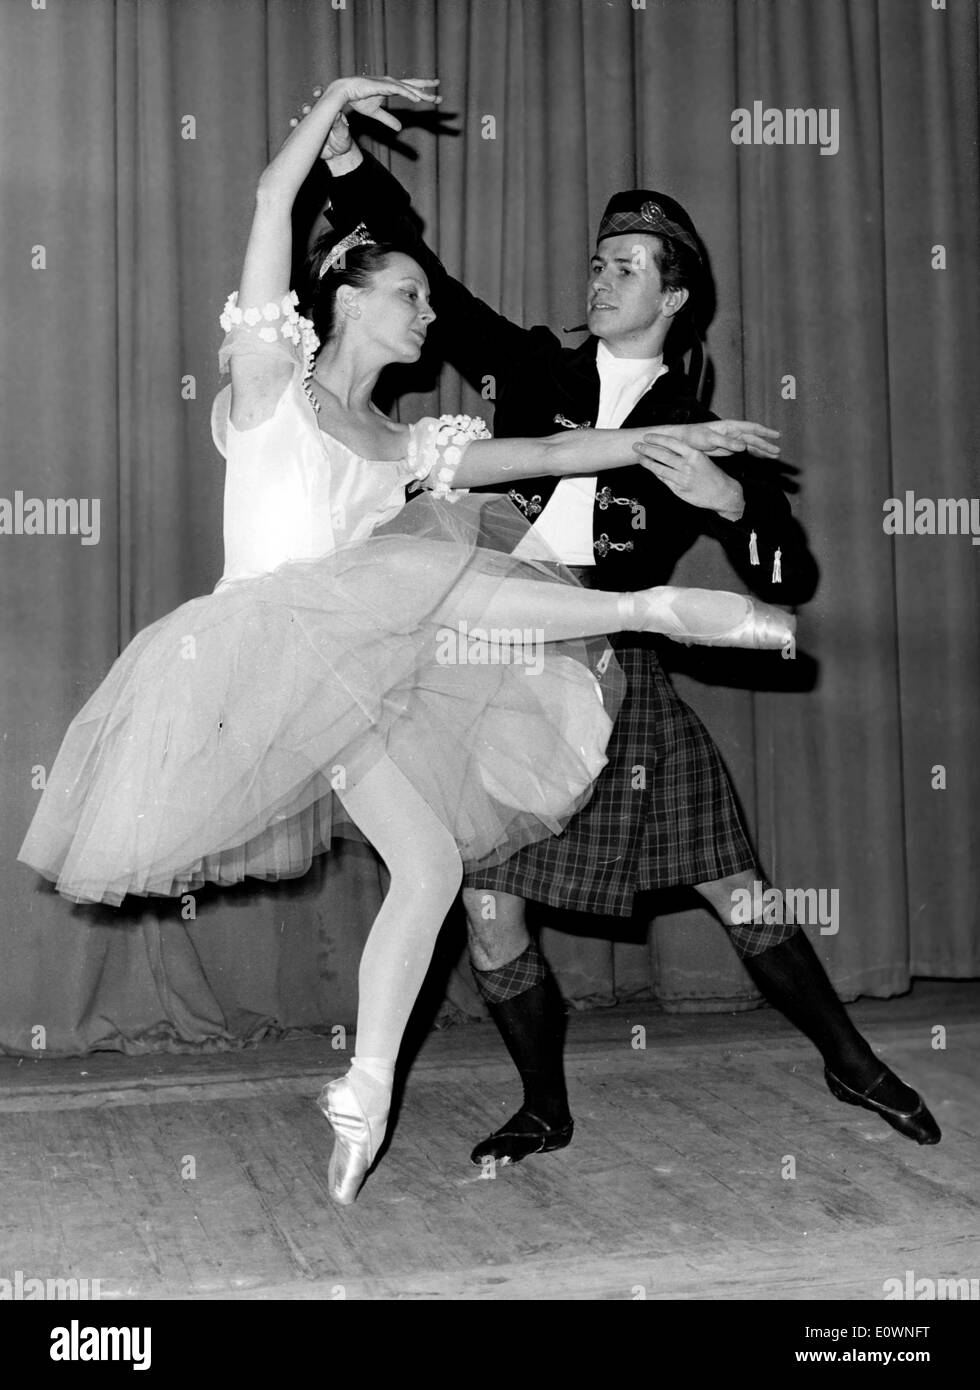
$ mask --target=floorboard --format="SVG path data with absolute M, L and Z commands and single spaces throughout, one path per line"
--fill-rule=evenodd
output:
M 416 1299 L 420 1300 L 881 1299 L 886 1278 L 975 1278 L 980 1270 L 980 1203 L 975 1162 L 980 1123 L 980 985 L 923 983 L 901 1001 L 865 1001 L 851 1009 L 883 1057 L 924 1092 L 945 1133 L 941 1146 L 919 1149 L 870 1115 L 836 1103 L 824 1086 L 819 1061 L 807 1042 L 771 1012 L 709 1016 L 661 1015 L 651 1003 L 571 1015 L 567 1055 L 576 1137 L 569 1149 L 489 1173 L 468 1163 L 469 1147 L 516 1108 L 517 1081 L 492 1026 L 474 1024 L 431 1034 L 414 1064 L 387 1152 L 353 1208 L 334 1207 L 326 1191 L 331 1135 L 313 1101 L 323 1080 L 343 1068 L 343 1059 L 319 1036 L 267 1043 L 235 1053 L 39 1060 L 0 1059 L 0 1151 L 7 1200 L 0 1216 L 0 1275 L 100 1280 L 101 1299 Z M 948 1023 L 950 1047 L 932 1050 L 929 1031 L 936 1018 Z M 630 1046 L 636 1023 L 647 1029 L 645 1049 Z

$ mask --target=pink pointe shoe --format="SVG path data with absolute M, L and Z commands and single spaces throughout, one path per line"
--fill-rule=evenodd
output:
M 347 1076 L 342 1076 L 324 1086 L 316 1103 L 334 1130 L 335 1142 L 328 1169 L 328 1185 L 331 1198 L 340 1205 L 349 1205 L 353 1203 L 383 1140 L 387 1122 L 387 1114 L 367 1116 Z
M 622 597 L 635 600 L 634 614 L 626 614 L 635 618 L 635 626 L 628 630 L 656 632 L 684 644 L 775 650 L 793 646 L 797 619 L 783 609 L 734 592 L 670 586 L 660 586 Z

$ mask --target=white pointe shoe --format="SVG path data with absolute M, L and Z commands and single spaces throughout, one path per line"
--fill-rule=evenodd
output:
M 387 1122 L 387 1114 L 367 1116 L 347 1076 L 342 1076 L 324 1086 L 316 1103 L 334 1130 L 335 1142 L 328 1169 L 329 1196 L 340 1205 L 352 1205 L 384 1138 Z
M 795 643 L 796 617 L 778 607 L 761 602 L 749 596 L 731 592 L 669 586 L 659 586 L 635 594 L 637 630 L 660 633 L 680 643 L 768 650 L 783 649 Z

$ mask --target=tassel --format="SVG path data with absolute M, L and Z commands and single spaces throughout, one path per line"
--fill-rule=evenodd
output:
M 774 557 L 771 581 L 773 584 L 782 582 L 781 567 L 781 549 L 777 548 Z
M 749 543 L 749 549 L 750 563 L 753 565 L 760 565 L 757 542 L 757 535 L 754 529 L 751 531 Z

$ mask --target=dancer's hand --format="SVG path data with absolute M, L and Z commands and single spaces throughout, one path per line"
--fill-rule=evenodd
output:
M 396 117 L 382 107 L 382 103 L 387 97 L 402 96 L 416 103 L 423 101 L 440 103 L 441 97 L 424 89 L 437 86 L 440 79 L 411 79 L 401 80 L 385 77 L 351 77 L 337 80 L 327 89 L 330 93 L 343 96 L 345 105 L 362 115 L 371 117 L 395 131 L 402 130 L 402 124 Z
M 736 452 L 747 451 L 759 457 L 778 458 L 780 453 L 779 445 L 772 441 L 779 438 L 779 432 L 754 422 L 729 419 L 693 424 L 658 426 L 656 432 L 675 438 L 710 457 L 724 457 Z
M 402 129 L 401 123 L 380 105 L 386 96 L 397 95 L 407 96 L 414 101 L 427 100 L 437 104 L 442 100 L 440 96 L 421 91 L 421 87 L 438 85 L 438 79 L 408 79 L 404 82 L 386 78 L 350 78 L 337 80 L 328 90 L 335 95 L 342 95 L 350 107 L 387 125 L 396 131 Z M 329 162 L 347 156 L 355 146 L 344 110 L 340 110 L 317 157 Z M 300 109 L 300 115 L 290 118 L 290 126 L 295 129 L 312 111 L 312 105 L 306 101 Z M 313 90 L 313 96 L 318 102 L 324 95 L 324 88 L 318 84 Z
M 642 440 L 633 445 L 643 464 L 682 500 L 696 507 L 712 510 L 736 520 L 744 510 L 744 498 L 740 484 L 711 461 L 706 454 L 663 430 L 651 430 L 644 434 Z
M 353 137 L 345 114 L 341 111 L 334 122 L 319 154 L 319 158 L 328 161 L 340 158 L 350 153 L 354 144 Z M 293 128 L 299 125 L 300 121 L 310 114 L 312 107 L 309 102 L 305 102 L 300 109 L 300 115 L 291 117 L 289 125 Z M 318 101 L 323 95 L 325 89 L 320 85 L 313 87 L 313 98 Z

